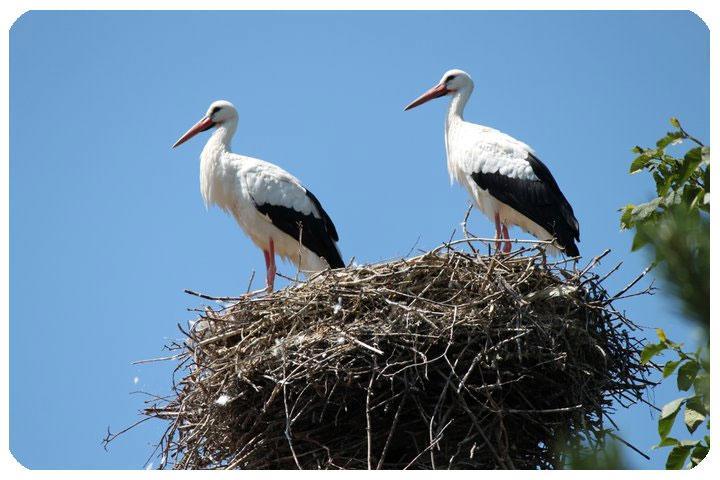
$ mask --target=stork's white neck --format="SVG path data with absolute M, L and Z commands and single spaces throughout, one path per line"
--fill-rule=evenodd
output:
M 232 138 L 237 128 L 237 119 L 231 119 L 225 121 L 218 125 L 207 142 L 201 153 L 200 178 L 200 186 L 202 195 L 205 203 L 208 207 L 212 204 L 218 204 L 221 208 L 226 208 L 223 201 L 226 195 L 223 187 L 224 183 L 222 178 L 226 169 L 224 164 L 226 156 L 225 154 L 230 152 Z
M 471 83 L 462 89 L 455 92 L 452 96 L 449 104 L 447 116 L 447 121 L 455 120 L 455 119 L 463 121 L 463 114 L 465 106 L 471 95 L 474 87 L 472 83 Z
M 237 119 L 231 119 L 218 124 L 211 136 L 208 140 L 202 152 L 202 156 L 205 157 L 206 153 L 211 153 L 216 154 L 216 152 L 229 152 L 231 147 L 231 141 L 237 128 Z
M 464 122 L 463 115 L 465 106 L 473 90 L 473 84 L 471 83 L 464 88 L 454 93 L 450 101 L 446 118 L 445 127 L 445 136 L 446 156 L 448 171 L 450 176 L 451 184 L 460 178 L 458 170 L 458 166 L 453 150 L 453 143 L 457 141 L 459 130 L 457 127 Z

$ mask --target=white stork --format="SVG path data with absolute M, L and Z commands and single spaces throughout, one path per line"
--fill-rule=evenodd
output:
M 204 117 L 185 133 L 172 147 L 175 148 L 201 132 L 216 128 L 201 153 L 200 176 L 200 188 L 206 207 L 214 204 L 232 215 L 244 231 L 264 253 L 267 273 L 266 291 L 273 291 L 276 271 L 275 254 L 293 262 L 301 271 L 308 272 L 318 271 L 328 268 L 341 268 L 345 266 L 337 246 L 338 234 L 332 221 L 316 197 L 293 176 L 279 167 L 265 161 L 232 153 L 229 145 L 238 125 L 238 112 L 230 102 L 220 100 L 212 103 Z
M 509 252 L 511 247 L 507 226 L 516 225 L 543 241 L 553 241 L 549 247 L 550 253 L 558 253 L 559 249 L 572 258 L 580 254 L 574 240 L 579 241 L 579 226 L 572 209 L 549 170 L 537 157 L 529 146 L 495 129 L 467 122 L 463 118 L 463 110 L 474 88 L 472 78 L 465 71 L 454 69 L 445 73 L 439 83 L 404 108 L 408 110 L 435 98 L 451 95 L 445 126 L 445 139 L 447 163 L 451 181 L 459 181 L 467 190 L 480 210 L 495 223 L 498 251 Z

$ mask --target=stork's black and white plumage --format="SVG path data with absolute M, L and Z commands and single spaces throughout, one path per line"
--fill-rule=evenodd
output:
M 445 139 L 448 169 L 452 181 L 459 181 L 468 191 L 479 209 L 495 222 L 498 249 L 508 253 L 511 247 L 507 227 L 515 224 L 542 241 L 553 241 L 549 247 L 550 253 L 557 253 L 558 248 L 571 258 L 580 255 L 575 241 L 579 241 L 579 226 L 572 209 L 549 170 L 538 158 L 529 146 L 495 129 L 467 122 L 463 118 L 463 110 L 473 90 L 473 81 L 466 72 L 455 69 L 445 73 L 439 83 L 408 105 L 406 111 L 432 99 L 447 95 L 451 97 L 445 125 Z
M 216 205 L 232 215 L 244 231 L 264 253 L 267 271 L 267 291 L 273 290 L 276 271 L 275 254 L 291 261 L 303 272 L 319 271 L 328 268 L 341 268 L 345 266 L 337 246 L 338 234 L 333 222 L 316 197 L 293 176 L 279 167 L 265 161 L 232 153 L 230 149 L 230 142 L 237 128 L 238 118 L 237 109 L 228 101 L 217 101 L 212 103 L 205 116 L 179 139 L 172 147 L 176 147 L 203 131 L 216 128 L 201 153 L 200 178 L 201 192 L 206 206 Z

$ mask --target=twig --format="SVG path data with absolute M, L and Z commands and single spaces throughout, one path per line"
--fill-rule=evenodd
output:
M 469 202 L 468 208 L 461 223 L 462 231 L 463 229 L 463 234 L 465 238 L 472 238 L 475 236 L 470 234 L 467 228 L 467 223 L 471 213 L 473 207 L 473 203 Z M 478 250 L 470 242 L 469 247 L 474 254 L 478 254 Z
M 347 333 L 342 331 L 339 327 L 333 326 L 332 328 L 338 332 L 345 336 L 358 345 L 380 355 L 384 355 L 383 351 L 367 344 L 363 342 L 351 335 Z
M 289 448 L 296 465 L 299 470 L 303 469 L 299 461 L 295 451 L 292 438 L 290 413 L 289 412 L 287 400 L 287 387 L 286 366 L 285 351 L 283 348 L 283 377 L 282 381 L 283 399 L 285 412 L 286 424 L 284 433 L 288 443 Z
M 454 420 L 450 420 L 440 431 L 434 440 L 411 460 L 403 469 L 404 470 L 408 469 L 424 454 L 429 450 L 435 447 L 440 440 L 442 439 L 444 431 L 452 424 Z
M 402 395 L 400 403 L 396 410 L 390 430 L 387 436 L 385 444 L 382 451 L 380 459 L 376 467 L 376 470 L 380 470 L 382 467 L 390 444 L 395 432 L 399 418 L 406 401 L 407 397 L 407 390 L 405 390 Z
M 225 296 L 221 297 L 213 296 L 191 290 L 187 289 L 184 289 L 184 293 L 199 297 L 207 300 L 227 302 L 230 301 L 238 301 L 242 299 L 242 297 L 233 297 Z
M 604 305 L 611 303 L 619 298 L 630 289 L 640 281 L 652 268 L 652 266 L 647 266 L 643 271 L 643 272 L 636 277 L 628 284 L 616 294 L 604 302 Z
M 650 457 L 646 454 L 633 445 L 622 438 L 618 435 L 612 432 L 608 432 L 609 435 L 622 443 L 633 450 L 637 453 L 644 457 L 646 460 L 650 460 Z
M 103 438 L 102 443 L 104 449 L 107 450 L 108 445 L 114 440 L 120 436 L 125 433 L 148 420 L 149 420 L 153 417 L 148 416 L 139 420 L 135 422 L 131 425 L 125 428 L 114 434 L 111 432 L 109 427 L 107 428 L 107 432 L 105 437 Z
M 256 272 L 253 268 L 246 290 L 246 294 L 250 293 L 253 281 L 255 277 Z
M 375 370 L 373 370 L 370 379 L 367 391 L 365 406 L 366 422 L 367 446 L 367 469 L 372 471 L 372 431 L 371 427 L 370 404 L 370 400 L 372 393 L 372 389 L 375 377 Z

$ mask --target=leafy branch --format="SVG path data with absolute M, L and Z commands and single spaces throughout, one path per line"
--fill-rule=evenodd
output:
M 656 356 L 666 352 L 675 353 L 677 360 L 668 360 L 661 369 L 664 380 L 676 373 L 678 391 L 689 392 L 689 395 L 677 398 L 663 406 L 658 424 L 659 443 L 652 448 L 672 447 L 665 464 L 667 469 L 680 469 L 684 467 L 689 457 L 691 467 L 697 466 L 707 454 L 710 448 L 709 425 L 710 400 L 709 391 L 710 368 L 706 349 L 700 347 L 696 352 L 688 353 L 683 350 L 681 345 L 668 339 L 662 329 L 656 329 L 660 342 L 646 345 L 641 356 L 641 363 L 647 364 Z M 705 422 L 708 433 L 700 440 L 679 440 L 670 436 L 671 429 L 684 406 L 684 424 L 691 435 Z
M 622 229 L 630 229 L 646 222 L 658 220 L 667 211 L 678 205 L 683 205 L 691 209 L 710 213 L 710 185 L 709 148 L 685 131 L 677 119 L 673 118 L 670 122 L 675 129 L 656 142 L 656 148 L 633 147 L 633 152 L 637 154 L 630 166 L 630 173 L 634 174 L 644 171 L 651 173 L 656 185 L 656 197 L 638 205 L 628 204 L 622 209 L 621 224 Z M 682 158 L 678 158 L 667 152 L 668 148 L 681 144 L 687 140 L 696 145 L 687 151 Z M 636 235 L 631 249 L 637 250 L 645 244 L 645 237 Z
M 673 118 L 669 121 L 675 129 L 656 142 L 656 147 L 645 149 L 637 146 L 632 150 L 637 154 L 630 167 L 631 175 L 643 171 L 650 173 L 655 181 L 656 197 L 639 205 L 627 205 L 622 209 L 621 224 L 622 229 L 635 229 L 632 250 L 647 246 L 654 257 L 653 264 L 659 268 L 669 292 L 679 300 L 688 319 L 703 327 L 706 341 L 694 352 L 690 353 L 683 350 L 682 345 L 669 340 L 662 329 L 657 329 L 658 342 L 646 345 L 641 355 L 641 363 L 649 364 L 655 356 L 669 352 L 675 356 L 661 367 L 663 380 L 675 375 L 678 391 L 689 393 L 666 404 L 662 409 L 658 425 L 659 442 L 654 448 L 671 448 L 666 463 L 666 469 L 680 469 L 688 465 L 694 468 L 707 454 L 710 447 L 709 363 L 710 269 L 709 265 L 710 251 L 709 217 L 710 207 L 710 148 L 685 131 L 677 119 Z M 688 433 L 693 434 L 704 423 L 709 433 L 700 440 L 680 440 L 669 435 L 681 410 Z M 680 158 L 668 153 L 668 149 L 687 141 L 693 144 Z

